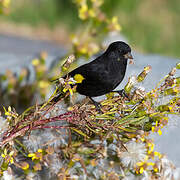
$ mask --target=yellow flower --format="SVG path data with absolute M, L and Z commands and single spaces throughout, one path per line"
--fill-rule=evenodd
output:
M 23 170 L 27 170 L 29 168 L 29 164 L 27 162 L 23 162 L 21 165 L 21 167 Z
M 170 112 L 174 112 L 173 109 L 173 107 L 172 106 L 168 106 Z
M 147 143 L 148 147 L 149 147 L 148 154 L 152 154 L 151 153 L 154 149 L 154 144 L 152 143 Z
M 144 164 L 144 162 L 139 162 L 135 164 L 138 166 L 143 166 Z
M 73 94 L 73 90 L 70 85 L 73 84 L 74 84 L 76 83 L 72 80 L 67 81 L 69 82 L 65 82 L 64 86 L 65 84 L 65 86 L 63 90 L 63 91 L 65 94 L 68 90 L 72 96 Z
M 17 118 L 18 114 L 12 111 L 11 107 L 9 105 L 8 110 L 9 111 L 6 110 L 4 106 L 3 105 L 4 112 L 5 110 L 5 114 L 9 120 L 10 119 L 13 118 L 11 117 Z
M 42 149 L 38 149 L 38 152 L 41 153 L 44 151 Z
M 79 44 L 79 40 L 77 36 L 74 34 L 73 33 L 70 37 L 71 40 L 74 45 L 77 46 Z
M 72 111 L 74 108 L 70 106 L 70 107 L 67 108 L 68 111 Z
M 69 89 L 70 95 L 73 95 L 73 90 L 71 88 Z
M 154 155 L 159 157 L 160 158 L 163 156 L 158 152 L 156 151 L 155 150 Z
M 3 0 L 2 3 L 2 5 L 6 8 L 8 8 L 10 3 L 10 0 Z
M 38 151 L 34 153 L 30 153 L 29 152 L 28 157 L 31 157 L 33 161 L 34 160 L 36 159 L 39 160 L 37 159 L 41 160 L 42 160 L 43 155 L 42 157 L 43 153 L 42 155 L 43 150 L 42 149 L 38 149 Z
M 156 131 L 155 130 L 155 127 L 153 125 L 152 127 L 152 132 Z
M 79 9 L 79 18 L 83 20 L 85 20 L 87 17 L 88 8 L 87 4 L 85 4 L 81 5 L 81 7 Z
M 111 21 L 112 21 L 112 25 L 113 25 L 115 30 L 120 31 L 121 29 L 121 27 L 118 22 L 118 17 L 116 16 L 114 16 Z
M 11 107 L 9 105 L 8 110 L 9 111 L 6 110 L 4 106 L 3 105 L 4 112 L 5 110 L 5 115 L 7 116 L 11 116 L 11 112 L 10 114 L 11 110 Z
M 143 167 L 140 167 L 140 171 L 139 171 L 141 175 L 143 173 L 144 169 Z
M 154 166 L 155 163 L 151 162 L 148 162 L 147 165 L 150 166 Z
M 5 149 L 3 154 L 0 155 L 6 160 L 6 162 L 10 163 L 9 162 L 12 164 L 14 163 L 14 160 L 12 156 L 13 156 L 14 152 L 15 151 L 11 151 L 8 155 L 7 150 L 8 149 Z
M 67 90 L 69 89 L 65 88 L 63 90 L 64 93 L 68 91 Z
M 0 155 L 4 158 L 5 158 L 7 154 L 7 149 L 5 149 L 3 154 Z
M 153 168 L 154 172 L 158 172 L 158 168 L 156 167 Z
M 158 121 L 156 121 L 156 126 L 155 124 L 156 128 L 158 125 Z
M 32 160 L 37 159 L 39 158 L 37 158 L 35 153 L 29 153 L 28 156 L 29 157 L 33 158 L 32 159 Z
M 75 74 L 74 79 L 76 82 L 77 83 L 82 83 L 82 82 L 85 78 L 80 74 Z
M 159 128 L 158 133 L 160 135 L 162 135 L 162 132 Z
M 34 66 L 38 66 L 40 64 L 40 60 L 38 59 L 33 59 L 32 62 L 33 67 Z
M 91 8 L 92 9 L 89 9 L 88 13 L 90 17 L 93 17 L 93 19 L 96 15 L 95 10 Z
M 49 86 L 49 83 L 46 81 L 43 80 L 39 82 L 39 87 L 43 89 L 46 88 L 50 87 Z
M 29 157 L 33 158 L 31 159 L 33 160 L 37 160 L 35 159 L 42 161 L 43 157 L 42 149 L 38 149 L 38 151 L 34 153 L 29 153 L 28 156 Z
M 143 142 L 146 140 L 144 139 L 146 138 L 142 137 L 139 139 Z
M 83 46 L 84 47 L 79 48 L 79 52 L 83 54 L 86 54 L 88 52 L 87 47 Z

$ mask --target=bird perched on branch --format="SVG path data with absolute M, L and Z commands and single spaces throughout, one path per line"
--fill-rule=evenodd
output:
M 78 74 L 79 76 L 79 74 L 83 76 L 83 78 L 82 82 L 77 84 L 76 91 L 80 94 L 84 95 L 90 98 L 97 108 L 100 110 L 100 104 L 92 99 L 92 97 L 95 97 L 100 96 L 106 94 L 110 92 L 116 92 L 120 94 L 121 95 L 123 94 L 123 90 L 116 91 L 112 91 L 121 83 L 125 75 L 127 64 L 128 59 L 133 59 L 130 46 L 124 42 L 120 41 L 116 41 L 116 42 L 111 43 L 105 52 L 94 60 L 77 68 L 70 72 L 62 78 L 71 77 L 73 77 Z M 58 99 L 60 95 L 59 95 L 53 99 L 57 102 Z

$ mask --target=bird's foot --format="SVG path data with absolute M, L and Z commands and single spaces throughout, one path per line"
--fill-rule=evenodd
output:
M 96 102 L 95 104 L 94 102 L 95 107 L 98 112 L 102 114 L 103 113 L 101 109 L 102 107 L 100 103 Z
M 126 93 L 124 89 L 120 90 L 114 91 L 111 92 L 117 92 L 120 96 L 125 97 L 129 100 L 130 99 L 128 95 Z
M 101 109 L 102 107 L 100 103 L 94 100 L 90 97 L 89 97 L 95 106 L 95 107 L 98 112 L 102 114 L 103 113 Z

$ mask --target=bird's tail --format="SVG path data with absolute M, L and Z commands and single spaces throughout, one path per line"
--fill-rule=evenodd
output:
M 61 93 L 61 92 L 51 100 L 50 99 L 50 103 L 56 103 L 61 100 L 64 96 L 64 93 Z
M 60 86 L 59 85 L 60 81 L 58 80 L 61 78 L 56 78 L 58 79 L 54 79 L 50 81 L 56 85 L 56 87 L 59 86 L 58 90 L 56 93 L 57 94 L 54 98 L 53 96 L 53 99 L 49 101 L 52 103 L 56 103 L 65 97 L 65 93 L 62 92 L 62 87 Z M 64 80 L 65 77 L 66 76 L 62 77 Z

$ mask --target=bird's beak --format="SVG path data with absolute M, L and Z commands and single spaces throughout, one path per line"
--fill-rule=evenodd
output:
M 123 56 L 127 59 L 133 59 L 133 57 L 131 53 L 129 52 Z

